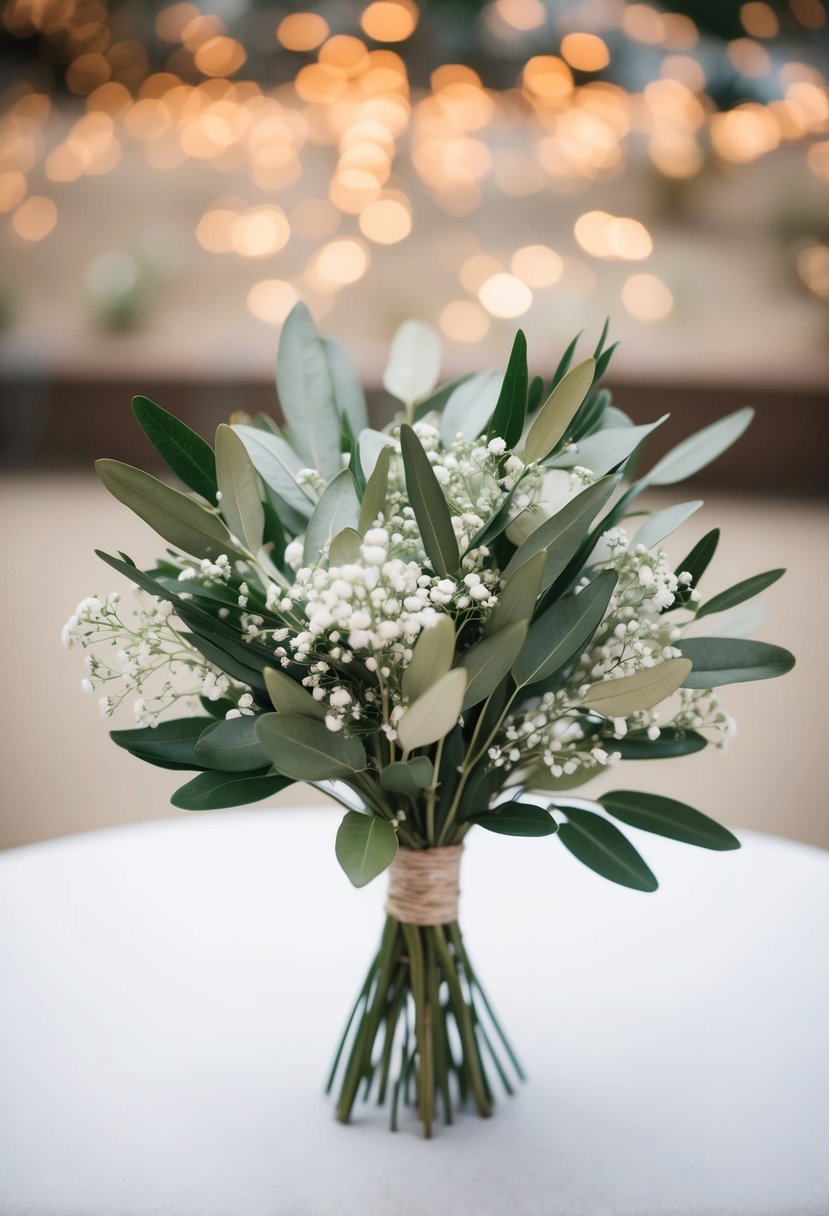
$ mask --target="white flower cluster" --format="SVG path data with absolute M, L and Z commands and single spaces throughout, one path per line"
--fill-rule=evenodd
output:
M 610 728 L 595 726 L 577 710 L 588 688 L 599 681 L 624 677 L 681 655 L 675 644 L 682 631 L 660 614 L 673 603 L 678 587 L 690 583 L 690 574 L 674 574 L 662 549 L 652 553 L 640 544 L 631 552 L 624 529 L 613 528 L 600 539 L 609 556 L 604 567 L 617 571 L 618 580 L 602 623 L 563 687 L 543 694 L 536 703 L 507 718 L 501 736 L 489 753 L 495 766 L 519 767 L 522 772 L 543 766 L 556 778 L 570 777 L 582 770 L 593 772 L 621 758 L 608 740 L 624 738 L 629 732 L 644 733 L 653 742 L 661 733 L 659 708 L 613 721 Z M 734 724 L 711 691 L 681 690 L 674 713 L 662 723 L 683 730 L 711 730 L 720 747 L 734 731 Z
M 109 660 L 92 651 L 84 657 L 88 675 L 81 681 L 82 690 L 90 694 L 103 685 L 111 686 L 109 692 L 99 698 L 102 716 L 110 717 L 128 697 L 134 696 L 133 709 L 138 726 L 156 726 L 161 713 L 183 700 L 187 702 L 200 695 L 213 702 L 229 697 L 236 707 L 228 716 L 252 712 L 253 698 L 245 686 L 231 682 L 221 670 L 211 664 L 181 636 L 175 625 L 171 605 L 136 591 L 134 608 L 129 619 L 121 609 L 121 596 L 116 591 L 104 598 L 88 597 L 81 602 L 62 630 L 62 641 L 66 648 L 107 646 L 113 655 Z

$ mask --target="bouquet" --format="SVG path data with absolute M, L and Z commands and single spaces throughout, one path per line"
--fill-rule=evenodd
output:
M 405 322 L 393 340 L 383 385 L 403 409 L 384 430 L 372 429 L 355 369 L 340 344 L 318 336 L 306 307 L 298 303 L 282 328 L 276 379 L 284 426 L 267 416 L 237 417 L 217 429 L 215 448 L 146 397 L 134 399 L 134 416 L 185 491 L 125 464 L 101 459 L 96 470 L 107 489 L 148 523 L 170 546 L 151 571 L 139 569 L 127 555 L 99 555 L 134 586 L 137 600 L 129 611 L 118 593 L 83 600 L 64 629 L 64 642 L 87 649 L 84 689 L 100 689 L 104 717 L 132 697 L 137 727 L 112 731 L 115 743 L 150 764 L 196 773 L 172 795 L 174 806 L 197 811 L 267 800 L 294 782 L 308 782 L 345 808 L 334 846 L 342 869 L 357 888 L 389 870 L 386 925 L 343 1036 L 330 1078 L 339 1120 L 348 1121 L 359 1092 L 389 1104 L 392 1129 L 402 1102 L 414 1102 L 426 1136 L 465 1102 L 490 1115 L 497 1077 L 509 1093 L 522 1070 L 478 979 L 458 924 L 459 869 L 465 836 L 475 827 L 507 836 L 555 836 L 570 854 L 603 877 L 639 891 L 655 891 L 658 881 L 617 823 L 717 851 L 739 847 L 730 831 L 679 800 L 621 789 L 591 801 L 571 792 L 625 761 L 680 756 L 725 743 L 735 728 L 716 691 L 722 684 L 780 676 L 795 660 L 778 646 L 734 637 L 745 603 L 784 573 L 769 570 L 704 600 L 699 588 L 720 536 L 711 530 L 674 569 L 660 546 L 701 504 L 694 500 L 651 513 L 635 509 L 641 491 L 689 478 L 737 439 L 752 417 L 743 409 L 690 436 L 641 475 L 643 442 L 662 421 L 635 426 L 599 384 L 613 352 L 603 333 L 593 355 L 571 366 L 577 342 L 570 343 L 550 382 L 528 375 L 526 339 L 518 332 L 505 372 L 468 375 L 438 387 L 440 348 L 435 331 L 420 322 Z

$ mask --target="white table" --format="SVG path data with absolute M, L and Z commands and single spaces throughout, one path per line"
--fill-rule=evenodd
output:
M 474 833 L 464 862 L 462 915 L 471 954 L 530 1073 L 529 1083 L 487 1123 L 470 1114 L 424 1143 L 410 1117 L 394 1137 L 386 1129 L 386 1113 L 360 1107 L 354 1127 L 335 1124 L 320 1085 L 337 1034 L 380 929 L 383 882 L 355 893 L 332 858 L 336 810 L 226 811 L 61 840 L 0 856 L 2 1013 L 0 1020 L 0 1212 L 5 1216 L 615 1216 L 825 1216 L 829 1209 L 829 1067 L 827 1063 L 829 854 L 747 832 L 742 853 L 713 854 L 639 835 L 639 843 L 664 885 L 653 897 L 613 887 L 584 870 L 552 839 L 525 841 Z

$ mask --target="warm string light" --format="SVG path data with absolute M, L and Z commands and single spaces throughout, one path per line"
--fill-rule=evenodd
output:
M 32 243 L 46 238 L 57 223 L 56 201 L 29 188 L 35 170 L 58 187 L 115 170 L 130 145 L 140 146 L 151 169 L 162 173 L 195 162 L 217 173 L 249 177 L 253 198 L 220 196 L 199 218 L 194 237 L 205 251 L 253 260 L 290 255 L 293 277 L 260 279 L 247 299 L 252 314 L 275 325 L 297 295 L 309 293 L 324 302 L 369 274 L 373 252 L 405 242 L 416 229 L 428 196 L 444 214 L 462 223 L 494 194 L 517 200 L 547 191 L 566 197 L 595 182 L 618 177 L 642 145 L 653 168 L 667 179 L 690 181 L 710 159 L 728 166 L 749 165 L 787 143 L 804 142 L 807 168 L 820 183 L 829 181 L 829 93 L 820 72 L 806 64 L 772 59 L 770 41 L 780 33 L 781 20 L 771 4 L 750 0 L 738 9 L 742 33 L 723 48 L 731 67 L 741 78 L 776 79 L 779 95 L 719 111 L 710 98 L 706 70 L 694 54 L 699 35 L 692 19 L 645 4 L 628 4 L 600 28 L 569 28 L 548 54 L 528 55 L 512 89 L 494 91 L 467 65 L 446 63 L 434 71 L 427 89 L 413 89 L 400 49 L 418 32 L 421 14 L 415 0 L 370 0 L 360 6 L 359 36 L 332 28 L 325 16 L 313 11 L 284 12 L 274 27 L 274 54 L 297 57 L 294 80 L 270 89 L 246 77 L 249 51 L 224 19 L 190 3 L 168 3 L 154 15 L 154 35 L 170 51 L 164 70 L 151 71 L 144 47 L 115 28 L 104 0 L 17 0 L 1 18 L 11 35 L 46 37 L 66 62 L 66 84 L 87 111 L 66 121 L 43 92 L 18 90 L 10 95 L 0 137 L 0 206 L 17 238 Z M 653 239 L 642 219 L 586 209 L 574 220 L 573 245 L 587 255 L 588 262 L 539 244 L 458 258 L 454 290 L 468 297 L 448 300 L 440 315 L 440 326 L 453 341 L 481 341 L 494 318 L 518 318 L 531 307 L 534 294 L 557 286 L 577 298 L 591 294 L 597 280 L 588 260 L 645 261 L 653 254 Z M 514 43 L 550 28 L 553 20 L 541 0 L 493 0 L 483 17 L 490 36 Z M 650 322 L 666 317 L 674 306 L 669 288 L 653 273 L 627 278 L 621 300 L 633 318 Z M 601 77 L 618 62 L 620 38 L 657 56 L 658 75 L 635 94 Z M 811 292 L 825 299 L 821 245 L 800 253 L 796 272 Z M 789 0 L 790 18 L 806 29 L 819 29 L 827 17 L 821 0 Z M 291 204 L 256 200 L 256 190 L 275 197 L 299 184 L 305 195 Z M 318 168 L 329 157 L 328 181 L 319 183 Z M 303 182 L 307 164 L 314 164 L 314 186 Z

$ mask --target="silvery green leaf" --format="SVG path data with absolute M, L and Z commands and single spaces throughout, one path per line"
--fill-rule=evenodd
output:
M 441 413 L 449 399 L 457 387 L 471 378 L 474 373 L 469 372 L 462 375 L 437 387 L 432 393 L 418 401 L 417 406 L 413 413 L 414 421 L 419 420 L 431 412 Z
M 614 478 L 607 477 L 584 489 L 559 512 L 534 530 L 514 553 L 503 572 L 502 578 L 507 579 L 537 552 L 544 552 L 546 556 L 544 573 L 542 579 L 542 590 L 549 588 L 574 556 L 587 535 L 592 522 L 607 501 L 614 488 Z
M 328 555 L 329 567 L 336 567 L 359 562 L 362 537 L 356 529 L 350 527 L 346 527 L 336 534 L 331 541 Z
M 385 447 L 393 447 L 394 442 L 390 435 L 368 428 L 362 431 L 358 437 L 358 446 L 361 465 L 365 476 L 369 479 L 374 469 L 380 453 Z
M 99 478 L 112 495 L 131 509 L 171 545 L 194 557 L 214 559 L 222 554 L 232 557 L 243 557 L 244 553 L 233 544 L 225 524 L 218 515 L 192 498 L 169 486 L 141 470 L 111 459 L 99 459 L 94 463 Z
M 390 865 L 397 851 L 398 841 L 395 830 L 388 821 L 355 811 L 348 811 L 342 821 L 336 837 L 335 852 L 341 867 L 353 885 L 358 888 L 363 887 Z
M 631 544 L 631 550 L 641 544 L 649 551 L 681 527 L 703 504 L 702 499 L 686 503 L 674 505 L 657 512 L 644 521 L 636 533 Z
M 624 718 L 633 713 L 653 708 L 683 685 L 690 671 L 687 660 L 675 657 L 650 668 L 644 668 L 628 676 L 604 680 L 592 685 L 580 703 L 609 718 Z
M 441 343 L 437 331 L 426 323 L 415 320 L 403 322 L 396 332 L 392 342 L 388 362 L 383 374 L 383 384 L 388 392 L 407 406 L 411 406 L 432 391 L 439 378 L 441 355 Z
M 242 440 L 229 425 L 221 424 L 217 430 L 215 451 L 218 487 L 221 495 L 221 512 L 231 532 L 254 556 L 262 546 L 265 520 L 264 510 L 259 495 L 257 472 Z
M 284 438 L 259 428 L 234 424 L 233 429 L 242 441 L 257 471 L 267 485 L 293 510 L 304 520 L 309 519 L 314 507 L 314 501 L 297 485 L 296 476 L 306 465 Z
M 276 375 L 279 400 L 294 445 L 308 467 L 316 468 L 328 482 L 341 468 L 341 427 L 325 348 L 317 333 L 308 309 L 302 302 L 298 302 L 287 317 L 281 332 Z
M 648 435 L 665 421 L 670 416 L 666 414 L 653 423 L 640 426 L 625 426 L 605 429 L 587 437 L 576 445 L 576 451 L 559 453 L 545 463 L 552 468 L 571 468 L 577 465 L 589 468 L 595 476 L 603 476 L 628 458 Z
M 684 687 L 706 689 L 728 684 L 774 678 L 789 672 L 795 664 L 794 657 L 782 647 L 752 640 L 709 636 L 683 639 L 677 644 L 684 656 L 692 662 L 693 668 L 684 683 Z
M 335 406 L 339 415 L 347 419 L 352 435 L 357 436 L 368 426 L 367 410 L 364 392 L 350 355 L 342 345 L 333 339 L 322 339 L 322 343 L 328 363 L 328 367 L 333 389 Z
M 603 429 L 617 429 L 630 427 L 634 425 L 632 419 L 622 410 L 612 405 L 608 405 L 605 410 L 604 414 Z
M 523 647 L 512 668 L 513 678 L 519 687 L 537 682 L 553 675 L 579 654 L 602 620 L 617 581 L 616 572 L 604 571 L 578 594 L 570 593 L 555 601 L 530 627 Z
M 497 603 L 487 619 L 484 629 L 484 636 L 489 636 L 517 621 L 529 621 L 533 614 L 538 597 L 541 591 L 541 582 L 546 560 L 546 555 L 543 551 L 536 554 L 506 578 L 498 595 Z
M 303 560 L 306 565 L 315 564 L 319 559 L 319 555 L 337 533 L 344 527 L 357 528 L 360 505 L 352 474 L 348 469 L 341 469 L 325 489 L 309 521 L 304 541 Z
M 692 476 L 717 458 L 741 436 L 753 419 L 754 411 L 750 408 L 743 408 L 706 427 L 684 440 L 665 455 L 641 480 L 640 486 L 672 484 Z
M 434 624 L 423 629 L 418 637 L 413 649 L 412 660 L 402 673 L 402 688 L 404 696 L 411 701 L 417 698 L 441 677 L 453 667 L 455 648 L 455 628 L 451 617 L 445 613 L 438 616 Z
M 466 440 L 474 440 L 486 426 L 498 400 L 501 378 L 497 371 L 489 371 L 474 375 L 456 388 L 447 402 L 440 421 L 441 442 L 448 446 L 460 432 Z
M 717 615 L 713 618 L 705 617 L 700 621 L 698 616 L 684 628 L 683 633 L 685 637 L 696 636 L 742 638 L 750 637 L 767 621 L 769 611 L 768 606 L 764 601 L 755 599 L 738 605 Z
M 358 523 L 358 531 L 363 535 L 384 511 L 387 491 L 391 450 L 387 445 L 380 448 L 374 468 L 368 477 L 360 508 Z
M 467 673 L 467 683 L 462 708 L 468 709 L 487 698 L 508 674 L 523 645 L 528 629 L 528 620 L 521 620 L 508 625 L 480 641 L 461 656 L 460 665 Z
M 365 749 L 358 738 L 329 731 L 324 723 L 304 715 L 289 713 L 268 713 L 256 717 L 258 738 L 263 750 L 279 772 L 296 780 L 329 780 L 352 777 L 366 767 Z
M 406 752 L 441 740 L 455 725 L 461 712 L 466 685 L 466 672 L 461 668 L 454 668 L 441 677 L 408 707 L 397 727 L 399 744 Z
M 309 691 L 283 671 L 268 667 L 263 673 L 268 694 L 275 709 L 280 713 L 297 714 L 322 720 L 326 712 L 324 704 L 316 700 Z
M 570 370 L 556 386 L 536 415 L 527 435 L 524 447 L 524 457 L 527 463 L 533 463 L 544 459 L 555 447 L 565 435 L 568 427 L 585 398 L 592 384 L 596 366 L 594 358 L 588 358 Z

